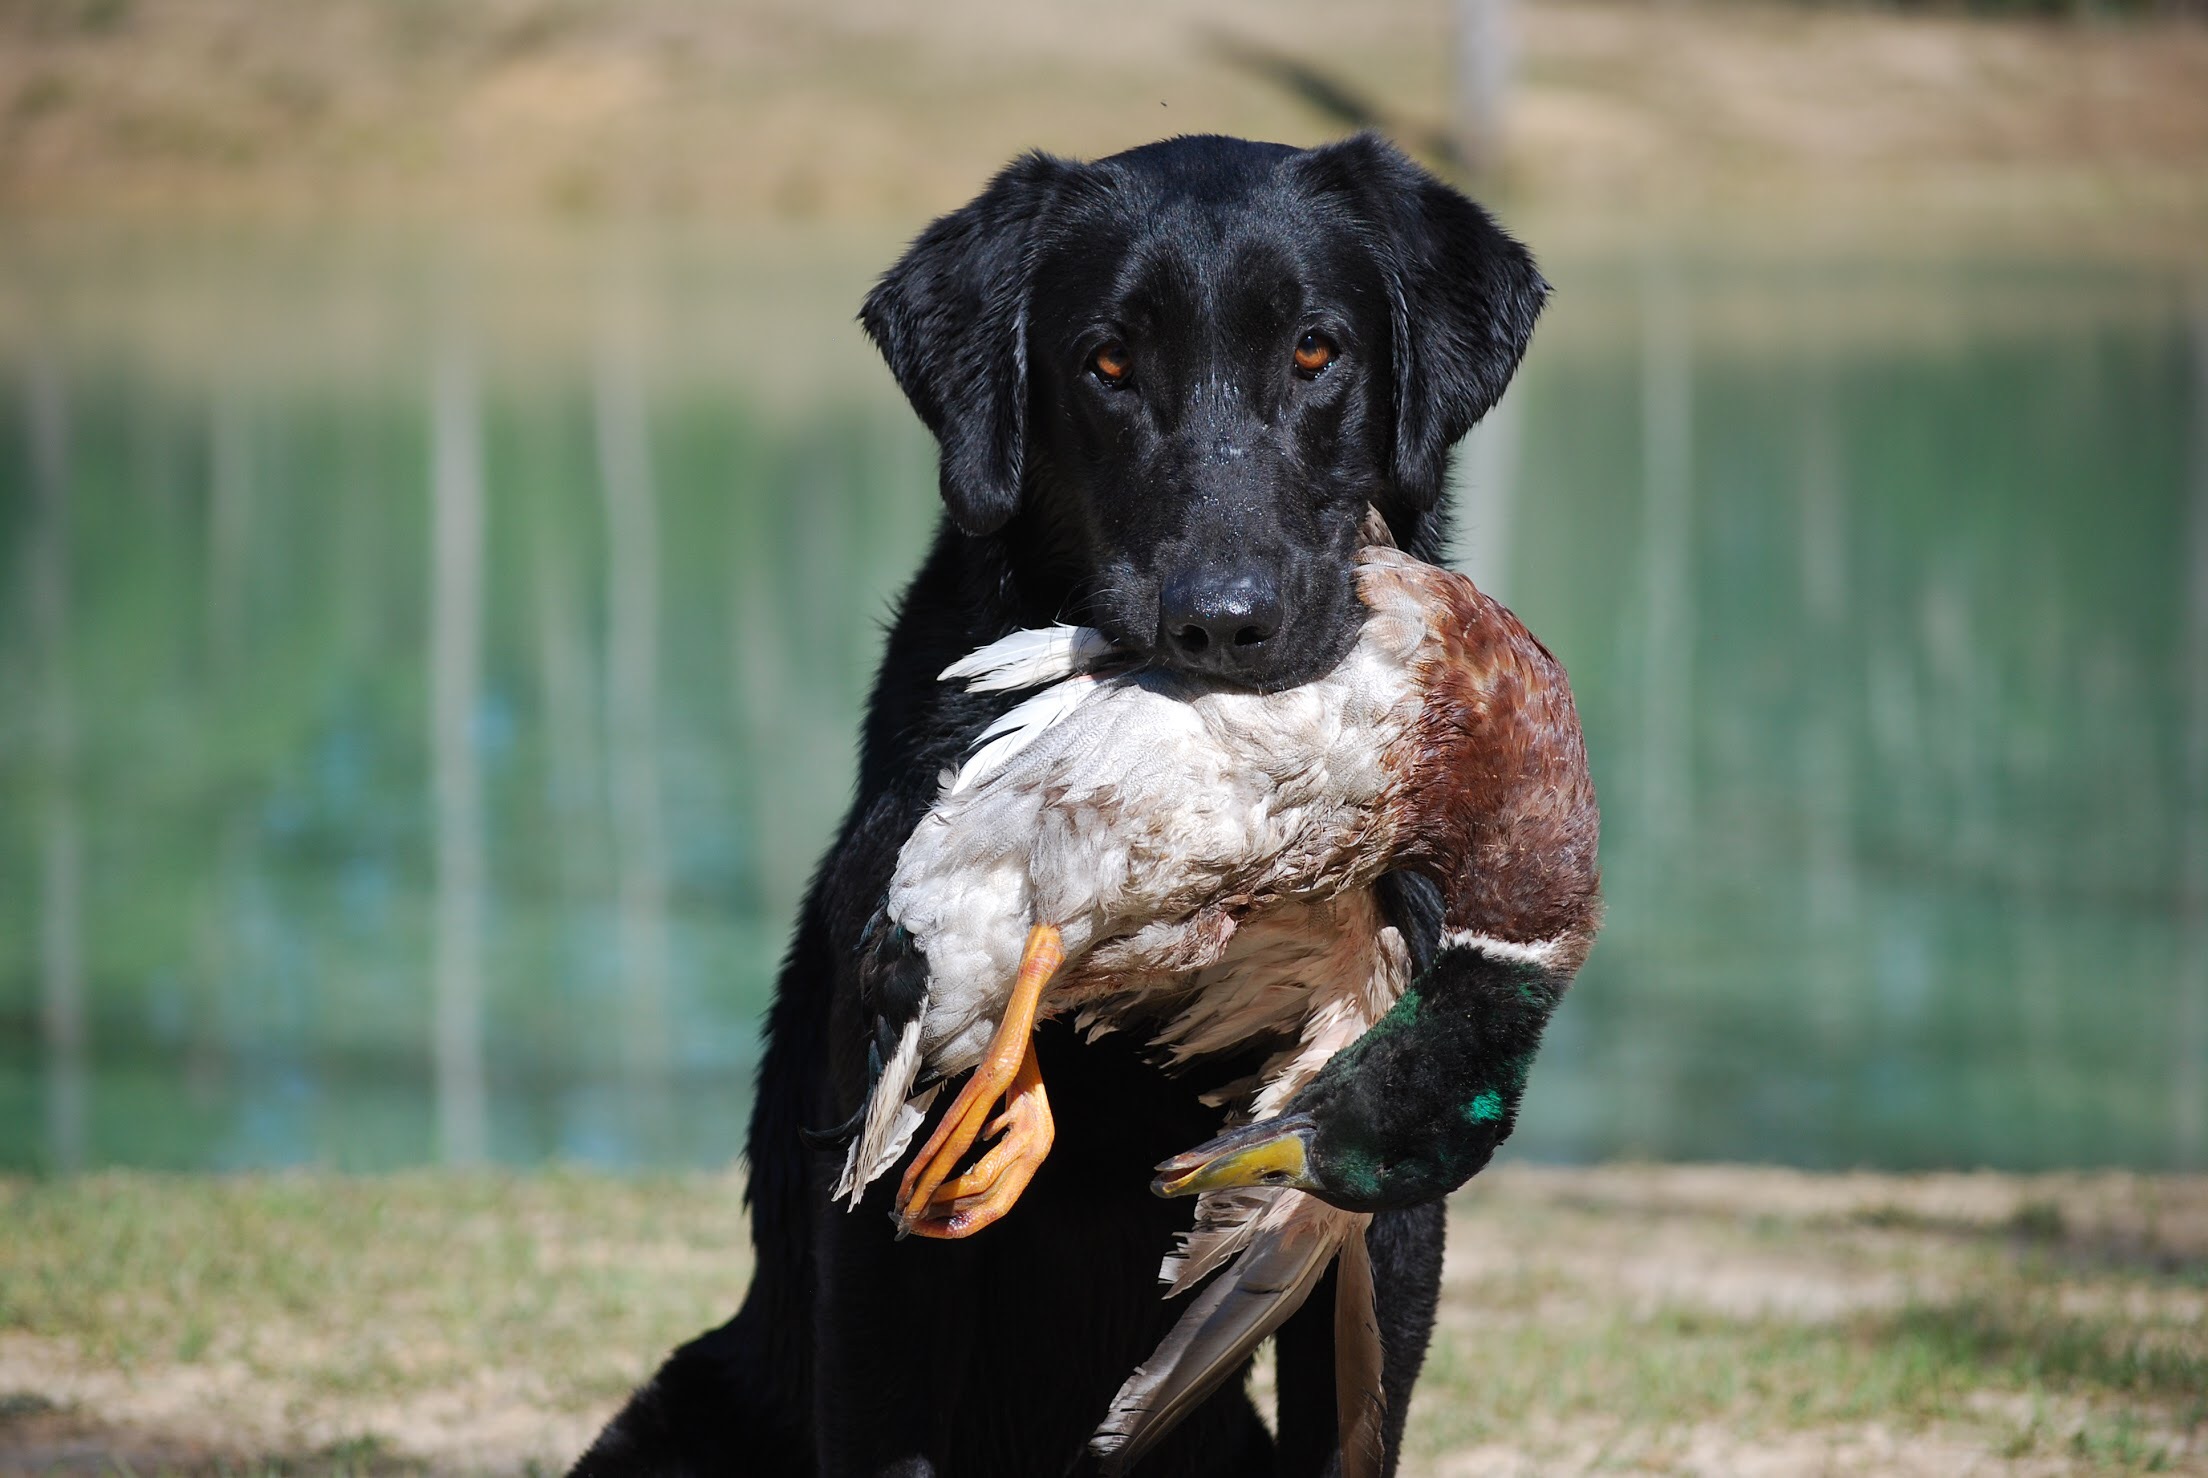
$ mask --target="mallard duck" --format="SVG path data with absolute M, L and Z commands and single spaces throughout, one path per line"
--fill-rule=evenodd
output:
M 926 1237 L 969 1236 L 1008 1212 L 1049 1151 L 1054 1129 L 1031 1038 L 1040 1017 L 1070 1011 L 1087 1030 L 1141 1029 L 1169 1064 L 1267 1041 L 1276 1049 L 1231 1106 L 1253 1122 L 1161 1167 L 1159 1193 L 1201 1195 L 1196 1225 L 1160 1272 L 1175 1294 L 1224 1267 L 1117 1397 L 1093 1444 L 1115 1468 L 1130 1464 L 1298 1307 L 1338 1254 L 1337 1367 L 1345 1473 L 1368 1472 L 1379 1454 L 1378 1339 L 1362 1233 L 1373 1208 L 1433 1198 L 1476 1169 L 1509 1131 L 1540 1027 L 1589 948 L 1597 919 L 1596 808 L 1563 669 L 1509 612 L 1460 577 L 1381 546 L 1360 552 L 1357 587 L 1368 614 L 1353 650 L 1321 680 L 1264 694 L 1125 663 L 1101 635 L 1075 627 L 1017 634 L 969 656 L 942 676 L 983 689 L 1039 688 L 991 727 L 907 842 L 863 947 L 862 991 L 875 1018 L 877 1078 L 857 1120 L 838 1193 L 852 1204 L 901 1157 L 945 1084 L 972 1072 L 898 1183 L 895 1211 L 904 1230 Z M 1425 874 L 1439 890 L 1441 950 L 1420 963 L 1379 911 L 1373 885 L 1396 869 Z M 985 1132 L 996 1138 L 971 1168 L 958 1167 Z

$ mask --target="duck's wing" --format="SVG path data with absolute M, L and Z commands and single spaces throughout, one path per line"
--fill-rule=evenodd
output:
M 1300 1307 L 1334 1258 L 1353 1237 L 1360 1245 L 1354 1269 L 1345 1263 L 1344 1274 L 1361 1276 L 1364 1316 L 1350 1321 L 1349 1334 L 1371 1347 L 1352 1355 L 1337 1352 L 1337 1369 L 1378 1390 L 1377 1322 L 1371 1316 L 1370 1266 L 1362 1256 L 1362 1238 L 1370 1216 L 1340 1210 L 1298 1191 L 1282 1191 L 1258 1214 L 1239 1258 L 1202 1289 L 1150 1358 L 1126 1380 L 1089 1444 L 1111 1476 L 1125 1473 L 1190 1411 L 1237 1371 L 1256 1347 Z M 1363 1478 L 1379 1469 L 1346 1466 L 1350 1453 L 1345 1445 L 1345 1474 Z M 1337 1340 L 1344 1329 L 1337 1302 Z
M 1327 1265 L 1338 1257 L 1334 1325 L 1338 1431 L 1344 1478 L 1378 1478 L 1382 1453 L 1382 1356 L 1365 1235 L 1370 1216 L 1338 1209 L 1298 1191 L 1254 1187 L 1206 1192 L 1200 1199 L 1194 1226 L 1160 1268 L 1170 1296 L 1179 1295 L 1216 1273 L 1146 1364 L 1123 1386 L 1091 1444 L 1099 1453 L 1139 1455 L 1238 1367 L 1249 1352 L 1301 1305 Z M 1412 958 L 1396 911 L 1379 906 L 1371 893 L 1346 894 L 1294 931 L 1301 952 L 1235 962 L 1242 968 L 1231 989 L 1248 994 L 1270 962 L 1301 1020 L 1299 1037 L 1262 1066 L 1245 1111 L 1261 1119 L 1274 1114 L 1340 1050 L 1360 1037 L 1402 994 Z M 1197 1039 L 1198 1012 L 1171 1022 L 1164 1036 Z M 1134 1456 L 1114 1456 L 1109 1472 L 1133 1462 Z M 1260 920 L 1247 931 L 1254 936 L 1269 925 Z

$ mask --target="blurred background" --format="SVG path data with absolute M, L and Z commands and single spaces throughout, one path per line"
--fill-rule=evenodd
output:
M 0 0 L 0 1170 L 579 1161 L 618 1168 L 725 1165 L 741 1147 L 763 1008 L 802 887 L 848 796 L 856 724 L 888 606 L 935 520 L 933 449 L 852 321 L 864 289 L 914 232 L 1027 147 L 1090 157 L 1188 130 L 1313 143 L 1373 125 L 1477 192 L 1535 251 L 1558 289 L 1518 382 L 1458 459 L 1459 562 L 1516 607 L 1572 669 L 1605 806 L 1609 928 L 1549 1039 L 1514 1153 L 1535 1159 L 1720 1158 L 1827 1167 L 2203 1167 L 2208 1147 L 2208 27 L 2198 5 L 1859 6 L 1750 0 L 1035 5 L 774 0 Z

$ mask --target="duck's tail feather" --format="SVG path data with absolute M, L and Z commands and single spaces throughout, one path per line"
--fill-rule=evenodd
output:
M 866 1102 L 860 1132 L 852 1139 L 842 1173 L 831 1195 L 836 1199 L 846 1199 L 855 1210 L 867 1186 L 895 1163 L 907 1147 L 940 1089 L 940 1082 L 915 1094 L 914 1086 L 920 1065 L 921 1018 L 916 1015 L 903 1029 Z
M 1238 1369 L 1251 1352 L 1301 1305 L 1351 1231 L 1361 1234 L 1368 1217 L 1343 1211 L 1298 1191 L 1284 1191 L 1259 1219 L 1242 1255 L 1199 1293 L 1150 1358 L 1125 1381 L 1088 1446 L 1103 1459 L 1106 1475 L 1123 1475 L 1177 1423 Z
M 976 650 L 940 672 L 939 681 L 964 681 L 968 691 L 1001 691 L 1037 686 L 1083 671 L 1116 650 L 1109 638 L 1094 628 L 1058 624 L 1049 627 L 1019 630 Z
M 1373 1271 L 1366 1239 L 1369 1216 L 1356 1216 L 1356 1225 L 1344 1236 L 1337 1262 L 1334 1319 L 1334 1360 L 1341 1478 L 1379 1478 L 1383 1471 L 1385 1396 L 1383 1384 L 1383 1352 L 1376 1308 Z

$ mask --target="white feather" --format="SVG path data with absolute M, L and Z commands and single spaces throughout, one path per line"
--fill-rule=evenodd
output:
M 1098 679 L 1087 675 L 1078 675 L 1054 684 L 1014 707 L 983 730 L 976 746 L 943 794 L 956 795 L 1004 767 L 1013 758 L 1054 725 L 1066 718 L 1097 690 Z
M 1036 686 L 1080 672 L 1114 651 L 1114 644 L 1101 632 L 1092 628 L 1060 624 L 1044 628 L 1020 630 L 980 648 L 946 668 L 938 675 L 941 682 L 964 680 L 969 691 L 1000 691 Z
M 944 1085 L 938 1082 L 897 1106 L 879 1151 L 865 1168 L 863 1178 L 857 1178 L 847 1192 L 839 1181 L 838 1194 L 848 1194 L 853 1210 L 868 1186 L 897 1163 L 909 1146 Z M 857 1167 L 855 1152 L 847 1161 L 845 1176 L 847 1181 L 851 1180 Z
M 895 1161 L 909 1140 L 933 1095 L 933 1089 L 908 1103 L 920 1063 L 923 1012 L 907 1023 L 870 1096 L 861 1132 L 852 1141 L 841 1177 L 833 1191 L 833 1198 L 846 1198 L 855 1210 L 866 1187 Z

